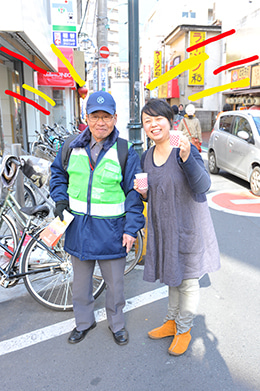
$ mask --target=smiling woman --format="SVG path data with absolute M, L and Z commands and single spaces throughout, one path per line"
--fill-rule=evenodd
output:
M 166 102 L 160 99 L 150 99 L 143 108 L 141 116 L 144 129 L 146 133 L 154 142 L 155 146 L 147 150 L 142 157 L 142 167 L 148 178 L 148 190 L 140 188 L 138 182 L 134 181 L 134 188 L 149 205 L 148 212 L 148 224 L 147 247 L 144 271 L 144 281 L 153 282 L 157 280 L 168 285 L 169 293 L 168 311 L 162 326 L 156 328 L 148 332 L 148 336 L 152 339 L 160 339 L 171 335 L 174 339 L 168 350 L 169 354 L 178 356 L 184 353 L 188 348 L 191 338 L 190 332 L 193 325 L 193 319 L 196 313 L 199 300 L 199 278 L 206 273 L 218 270 L 220 266 L 218 246 L 205 195 L 210 186 L 210 179 L 198 150 L 191 144 L 186 136 L 180 135 L 179 147 L 175 148 L 170 144 L 170 131 L 172 123 L 173 113 L 171 106 Z

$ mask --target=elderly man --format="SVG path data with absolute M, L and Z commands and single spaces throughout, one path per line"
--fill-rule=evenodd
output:
M 101 272 L 107 286 L 106 295 L 106 310 L 109 327 L 117 344 L 122 345 L 128 343 L 128 333 L 125 327 L 123 309 L 125 304 L 124 293 L 124 270 L 126 253 L 130 251 L 138 231 L 144 226 L 143 205 L 138 194 L 133 188 L 133 182 L 136 173 L 141 171 L 139 158 L 132 145 L 128 143 L 126 148 L 127 158 L 123 174 L 118 155 L 118 139 L 119 133 L 115 125 L 117 121 L 116 104 L 113 98 L 108 92 L 98 91 L 89 96 L 86 107 L 88 128 L 70 143 L 71 152 L 66 168 L 62 159 L 62 147 L 51 167 L 52 174 L 50 184 L 51 196 L 56 203 L 55 214 L 62 219 L 64 209 L 70 210 L 74 218 L 66 232 L 65 244 L 64 248 L 71 256 L 74 274 L 73 287 L 73 306 L 76 324 L 69 337 L 68 343 L 76 343 L 82 341 L 88 332 L 96 326 L 94 315 L 94 300 L 92 292 L 92 279 L 96 259 L 99 264 Z

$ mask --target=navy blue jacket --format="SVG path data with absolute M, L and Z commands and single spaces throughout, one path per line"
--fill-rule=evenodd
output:
M 128 152 L 128 157 L 125 168 L 125 174 L 123 179 L 121 185 L 126 197 L 125 204 L 125 215 L 115 218 L 98 218 L 88 215 L 78 215 L 74 214 L 74 219 L 67 229 L 66 232 L 64 249 L 70 254 L 75 256 L 82 260 L 99 259 L 114 259 L 126 256 L 126 249 L 122 245 L 123 233 L 136 237 L 138 231 L 144 226 L 143 205 L 138 193 L 133 188 L 133 181 L 137 172 L 141 172 L 139 156 L 131 145 Z M 62 153 L 62 146 L 51 166 L 50 195 L 55 202 L 63 200 L 68 200 L 68 195 L 67 191 L 68 185 L 68 173 L 64 170 L 61 157 Z M 88 127 L 86 130 L 73 140 L 70 145 L 73 148 L 84 147 L 91 159 L 89 143 L 91 139 L 91 134 Z M 114 129 L 105 142 L 96 162 L 96 167 L 107 151 L 117 140 L 119 133 L 115 126 Z

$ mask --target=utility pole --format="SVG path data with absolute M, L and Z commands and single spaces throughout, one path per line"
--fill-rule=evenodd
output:
M 143 151 L 141 136 L 141 128 L 142 126 L 140 120 L 140 92 L 139 69 L 139 64 L 140 60 L 139 55 L 139 4 L 138 0 L 128 0 L 128 30 L 129 52 L 129 105 L 130 121 L 127 126 L 129 130 L 129 139 L 133 144 L 135 149 L 140 157 Z
M 107 35 L 108 37 L 107 24 L 108 20 L 107 15 L 107 0 L 98 0 L 98 6 L 97 11 L 98 9 L 97 22 L 97 35 L 98 57 L 98 89 L 106 91 L 108 90 L 108 59 L 101 57 L 100 52 L 100 48 L 103 46 L 107 47 L 108 42 Z

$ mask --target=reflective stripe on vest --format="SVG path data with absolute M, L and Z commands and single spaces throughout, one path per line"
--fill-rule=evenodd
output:
M 76 148 L 72 150 L 67 171 L 69 175 L 69 183 L 68 190 L 70 207 L 75 213 L 84 214 L 88 214 L 99 217 L 115 217 L 124 214 L 125 210 L 125 196 L 120 184 L 122 180 L 121 168 L 118 159 L 117 146 L 115 143 L 105 154 L 94 170 L 92 176 L 89 162 L 89 158 L 84 148 Z

